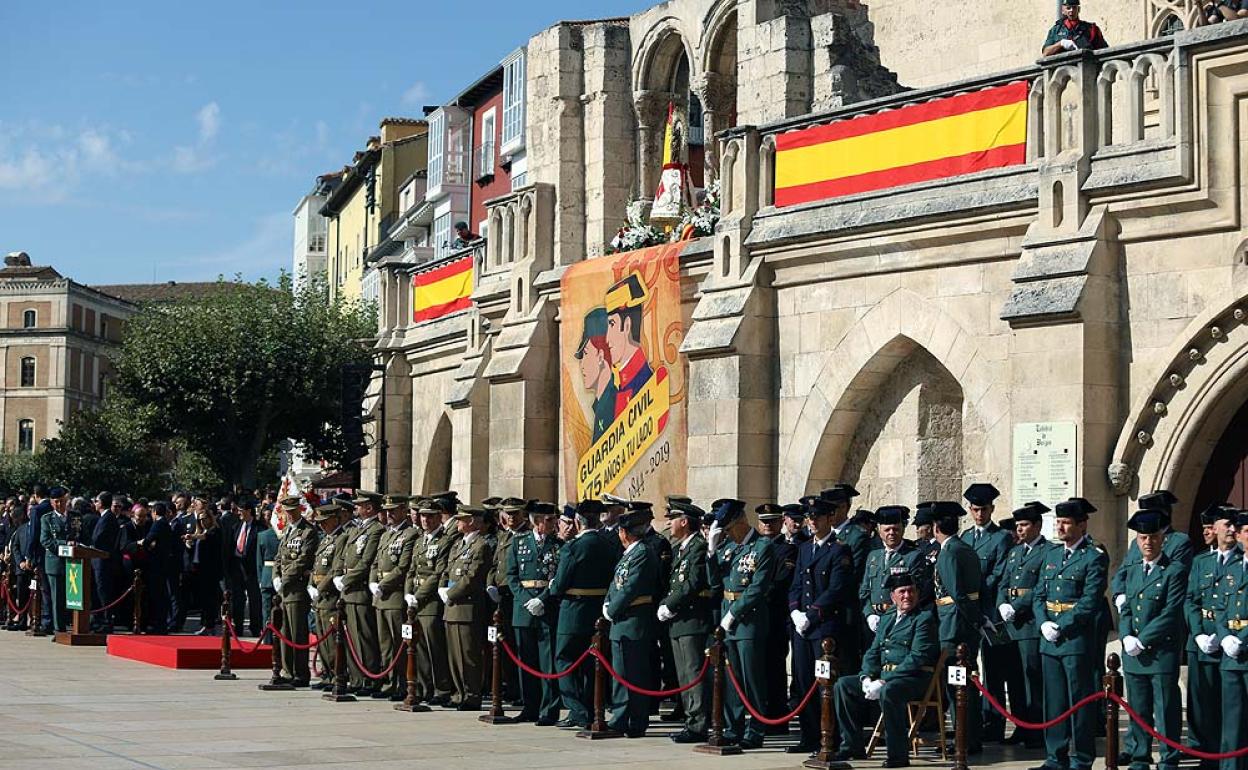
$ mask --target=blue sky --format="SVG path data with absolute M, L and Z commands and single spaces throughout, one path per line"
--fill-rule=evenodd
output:
M 293 209 L 317 174 L 342 167 L 387 115 L 419 115 L 420 105 L 447 101 L 531 35 L 558 20 L 628 15 L 653 4 L 653 0 L 482 0 L 476 3 L 262 0 L 194 3 L 129 0 L 117 3 L 0 1 L 0 254 L 19 250 L 77 280 L 88 284 L 208 280 L 240 273 L 249 280 L 290 268 Z

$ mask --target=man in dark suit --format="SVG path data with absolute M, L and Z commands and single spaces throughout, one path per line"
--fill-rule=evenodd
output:
M 179 571 L 181 556 L 180 541 L 175 538 L 170 522 L 171 512 L 167 504 L 161 500 L 152 505 L 153 518 L 152 523 L 145 537 L 137 543 L 147 554 L 142 566 L 147 610 L 145 616 L 149 632 L 160 634 L 168 633 L 171 622 L 170 602 L 170 574 Z
M 179 546 L 175 550 L 176 555 L 168 574 L 170 602 L 171 631 L 176 633 L 183 630 L 189 608 L 196 602 L 188 575 L 189 571 L 190 550 Z M 176 544 L 185 543 L 185 537 L 195 531 L 196 519 L 190 509 L 192 498 L 190 494 L 180 491 L 173 499 L 174 515 L 170 523 L 172 533 Z
M 16 606 L 20 609 L 24 607 L 29 599 L 29 585 L 32 578 L 33 566 L 29 559 L 31 531 L 29 527 L 25 508 L 19 505 L 14 511 L 13 524 L 13 533 L 7 542 L 10 554 L 10 560 L 13 577 L 11 598 Z M 6 628 L 10 630 L 27 630 L 30 620 L 28 615 L 11 618 Z
M 849 628 L 848 617 L 856 611 L 856 604 L 850 601 L 855 594 L 852 552 L 834 536 L 832 521 L 834 505 L 825 499 L 813 497 L 807 501 L 807 519 L 812 532 L 812 538 L 799 547 L 791 585 L 787 596 L 793 649 L 793 671 L 798 693 L 804 696 L 815 680 L 814 664 L 822 655 L 822 643 L 825 638 L 842 634 Z M 813 697 L 799 716 L 801 735 L 799 743 L 786 749 L 787 753 L 811 754 L 819 749 L 820 727 L 820 704 Z M 772 629 L 773 634 L 782 633 L 783 625 Z
M 107 556 L 93 561 L 92 565 L 100 608 L 108 606 L 117 600 L 123 590 L 123 569 L 122 554 L 127 544 L 126 533 L 125 500 L 102 492 L 98 498 L 101 508 L 107 503 L 108 507 L 103 509 L 92 536 L 94 548 L 107 552 Z M 113 633 L 114 617 L 118 612 L 115 607 L 98 613 L 99 633 Z
M 41 518 L 52 509 L 46 497 L 46 486 L 35 483 L 28 505 L 29 552 L 28 557 L 33 569 L 43 570 L 44 549 L 41 543 Z M 45 578 L 40 581 L 41 618 L 38 619 L 41 628 L 51 634 L 53 600 L 49 583 Z
M 237 520 L 230 530 L 223 529 L 223 535 L 228 534 L 226 568 L 226 584 L 231 593 L 231 611 L 237 628 L 241 629 L 243 617 L 247 617 L 252 636 L 259 636 L 264 625 L 261 615 L 262 606 L 256 560 L 257 538 L 260 526 L 256 519 L 256 500 L 245 498 L 237 502 Z

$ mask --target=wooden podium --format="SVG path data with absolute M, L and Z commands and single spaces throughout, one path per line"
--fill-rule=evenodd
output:
M 69 632 L 56 632 L 55 639 L 57 643 L 72 646 L 105 646 L 108 635 L 90 632 L 93 589 L 93 572 L 90 560 L 108 558 L 108 552 L 79 544 L 59 546 L 58 555 L 65 560 L 65 605 L 73 611 Z

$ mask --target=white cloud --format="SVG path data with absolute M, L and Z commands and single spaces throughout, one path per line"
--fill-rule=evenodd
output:
M 196 116 L 199 127 L 199 138 L 201 145 L 210 142 L 217 136 L 221 124 L 220 109 L 218 104 L 214 101 L 203 106 L 198 112 Z
M 130 143 L 130 133 L 105 127 L 69 128 L 59 124 L 42 124 L 35 120 L 19 124 L 0 123 L 0 190 L 19 191 L 34 201 L 57 202 L 65 200 L 85 174 L 112 176 L 125 172 L 140 172 L 148 167 L 144 162 L 124 158 L 120 148 Z
M 206 155 L 202 147 L 178 146 L 174 148 L 171 165 L 173 172 L 186 174 L 199 172 L 210 168 L 215 164 L 217 159 Z
M 423 81 L 417 81 L 403 92 L 401 99 L 401 103 L 405 106 L 420 106 L 427 102 L 430 94 L 428 87 Z
M 176 173 L 188 174 L 207 170 L 216 164 L 219 159 L 212 152 L 212 147 L 220 130 L 222 121 L 219 105 L 214 100 L 200 108 L 194 117 L 198 126 L 198 142 L 194 145 L 175 145 L 170 163 L 171 169 Z

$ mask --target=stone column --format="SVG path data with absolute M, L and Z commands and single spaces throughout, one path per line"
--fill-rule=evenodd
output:
M 715 135 L 730 126 L 731 117 L 735 111 L 736 103 L 736 83 L 735 74 L 731 76 L 713 72 L 708 72 L 698 77 L 690 88 L 702 103 L 704 130 L 704 179 L 706 186 L 719 177 L 719 145 Z
M 638 178 L 639 182 L 638 199 L 651 201 L 659 181 L 662 163 L 664 130 L 667 106 L 673 101 L 674 95 L 668 91 L 642 90 L 634 92 L 633 103 L 638 125 Z

